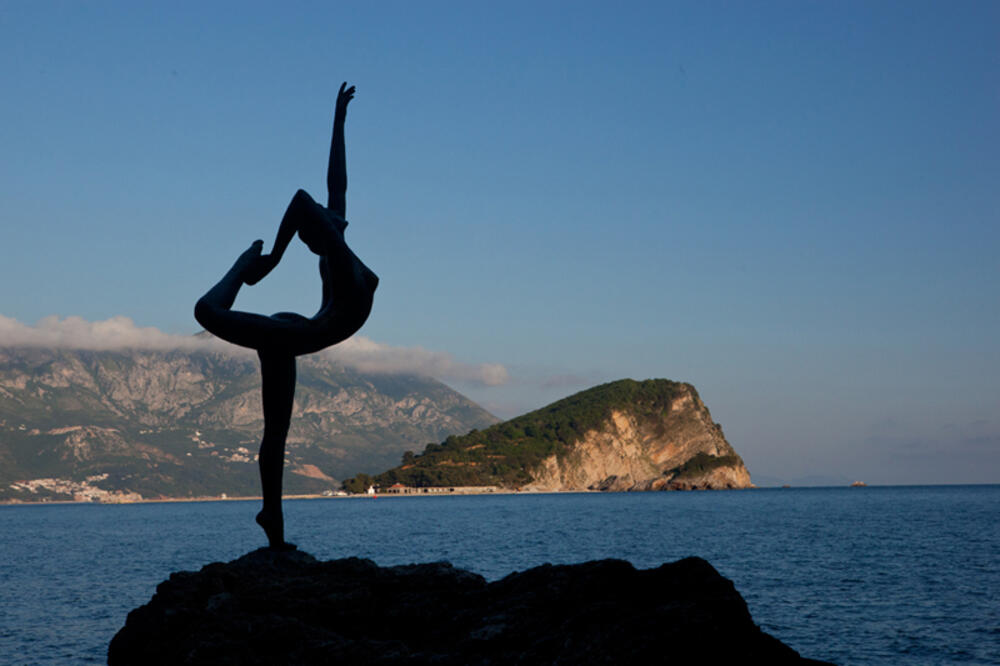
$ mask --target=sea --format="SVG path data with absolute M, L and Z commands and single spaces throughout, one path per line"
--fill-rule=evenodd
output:
M 445 560 L 493 580 L 544 563 L 571 563 L 617 557 L 644 569 L 696 554 L 736 584 L 758 625 L 805 656 L 841 664 L 1000 664 L 1000 485 L 841 488 L 803 488 L 647 493 L 530 494 L 285 500 L 287 538 L 318 558 L 366 557 L 382 565 Z M 106 662 L 107 645 L 131 609 L 148 602 L 158 584 L 176 570 L 196 570 L 211 562 L 232 560 L 264 544 L 263 535 L 252 521 L 258 504 L 247 500 L 106 505 L 81 504 L 0 506 L 0 664 L 85 664 Z

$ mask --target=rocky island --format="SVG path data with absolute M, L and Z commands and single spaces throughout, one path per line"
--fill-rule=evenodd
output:
M 591 388 L 514 419 L 427 446 L 422 454 L 405 453 L 401 465 L 374 477 L 360 475 L 344 483 L 346 488 L 361 492 L 369 483 L 385 489 L 397 484 L 411 487 L 474 486 L 537 491 L 727 489 L 752 487 L 749 472 L 692 385 L 663 379 L 640 381 L 626 379 Z
M 355 664 L 382 665 L 592 664 L 719 663 L 816 664 L 759 629 L 734 585 L 701 558 L 689 558 L 642 571 L 622 560 L 602 560 L 573 565 L 544 565 L 492 582 L 444 562 L 383 568 L 363 558 L 319 562 L 306 553 L 259 549 L 231 562 L 209 564 L 197 572 L 178 572 L 162 583 L 149 603 L 132 611 L 109 645 L 108 664 L 128 664 Z

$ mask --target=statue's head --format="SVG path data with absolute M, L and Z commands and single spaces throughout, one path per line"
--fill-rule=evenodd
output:
M 317 216 L 310 216 L 300 221 L 298 232 L 298 236 L 302 241 L 314 254 L 321 255 L 326 254 L 326 240 L 331 229 L 324 229 L 325 224 L 323 219 Z
M 330 243 L 336 234 L 342 235 L 348 223 L 341 215 L 315 202 L 308 193 L 301 189 L 296 192 L 285 215 L 294 215 L 299 237 L 309 248 L 314 254 L 323 255 L 328 253 Z
M 341 235 L 348 224 L 344 218 L 322 207 L 317 205 L 317 214 L 303 217 L 300 221 L 298 234 L 300 239 L 306 244 L 313 253 L 320 255 L 327 254 L 329 250 L 329 244 L 334 238 L 335 233 Z

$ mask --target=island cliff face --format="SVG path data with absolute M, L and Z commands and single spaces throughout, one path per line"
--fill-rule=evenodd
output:
M 613 410 L 602 427 L 587 432 L 567 454 L 548 456 L 532 473 L 533 481 L 525 486 L 525 490 L 548 491 L 594 490 L 623 491 L 690 489 L 730 489 L 751 487 L 750 475 L 742 460 L 726 440 L 720 426 L 712 421 L 710 413 L 692 386 L 684 383 L 667 410 L 658 418 L 650 418 L 629 409 Z
M 422 455 L 405 454 L 402 465 L 372 479 L 376 485 L 387 488 L 395 484 L 417 487 L 463 486 L 491 486 L 529 491 L 620 491 L 751 488 L 750 474 L 692 385 L 663 379 L 637 381 L 626 379 L 592 388 L 515 419 L 428 446 Z

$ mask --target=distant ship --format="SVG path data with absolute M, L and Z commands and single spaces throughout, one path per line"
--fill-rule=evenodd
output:
M 867 485 L 865 482 L 861 481 L 855 481 L 850 484 L 852 488 L 853 487 L 866 487 Z

